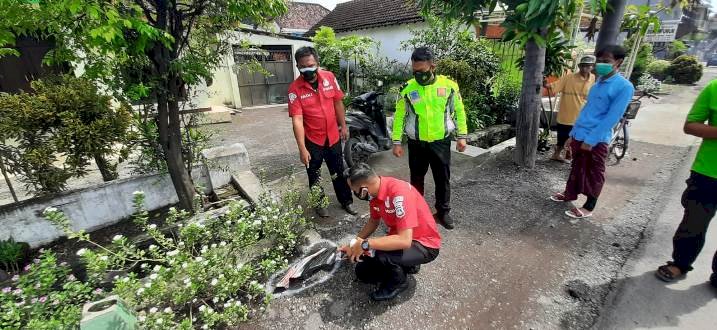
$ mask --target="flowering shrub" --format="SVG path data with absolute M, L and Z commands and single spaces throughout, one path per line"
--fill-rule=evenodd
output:
M 92 290 L 92 287 L 85 283 L 78 281 L 71 273 L 66 263 L 57 264 L 56 256 L 51 251 L 44 251 L 39 258 L 34 260 L 32 264 L 27 265 L 22 276 L 15 275 L 12 280 L 12 285 L 1 289 L 0 294 L 0 329 L 64 329 L 75 328 L 80 321 L 82 304 L 89 300 L 100 297 L 103 293 L 101 289 Z
M 661 82 L 653 77 L 648 73 L 644 73 L 639 79 L 637 89 L 643 91 L 651 93 L 658 92 L 661 87 Z
M 164 231 L 149 221 L 142 192 L 134 192 L 135 213 L 133 222 L 151 238 L 151 245 L 145 248 L 132 244 L 127 237 L 116 235 L 109 246 L 102 246 L 91 241 L 87 233 L 71 231 L 69 219 L 59 210 L 52 208 L 45 209 L 44 216 L 67 233 L 69 237 L 89 242 L 97 249 L 82 249 L 76 252 L 86 264 L 90 284 L 96 284 L 109 274 L 125 271 L 125 275 L 118 275 L 112 279 L 114 287 L 112 293 L 118 295 L 131 307 L 138 311 L 138 319 L 143 329 L 198 328 L 220 328 L 235 325 L 251 316 L 255 309 L 263 310 L 270 297 L 260 282 L 276 271 L 287 266 L 289 258 L 295 251 L 302 233 L 308 225 L 299 202 L 300 197 L 297 192 L 288 192 L 280 202 L 264 196 L 252 211 L 237 203 L 232 204 L 219 216 L 198 216 L 187 222 L 188 213 L 171 208 L 165 224 L 175 229 Z

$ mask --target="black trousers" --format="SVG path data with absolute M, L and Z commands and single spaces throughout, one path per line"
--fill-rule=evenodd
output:
M 692 265 L 703 248 L 709 224 L 717 209 L 717 179 L 705 176 L 693 171 L 687 182 L 687 188 L 683 193 L 681 202 L 684 208 L 684 214 L 683 219 L 673 237 L 673 263 L 684 273 L 693 270 Z M 712 263 L 712 271 L 717 274 L 717 252 L 715 252 Z
M 573 125 L 569 125 L 559 124 L 559 122 L 556 126 L 557 136 L 557 146 L 561 147 L 561 148 L 565 147 L 565 144 L 569 137 L 569 135 L 573 128 Z
M 424 182 L 429 166 L 432 171 L 434 181 L 436 186 L 435 191 L 435 196 L 436 202 L 435 207 L 439 215 L 444 215 L 450 212 L 450 180 L 451 142 L 450 137 L 446 139 L 432 142 L 426 142 L 408 139 L 408 151 L 410 175 L 410 182 L 423 196 L 424 192 Z
M 307 171 L 310 187 L 314 186 L 321 180 L 321 164 L 325 161 L 330 173 L 333 186 L 338 200 L 341 205 L 345 205 L 352 204 L 353 200 L 351 191 L 344 175 L 344 169 L 341 142 L 337 143 L 332 146 L 328 146 L 328 140 L 325 146 L 318 145 L 306 139 L 305 143 L 306 147 L 309 152 L 311 157 Z
M 397 285 L 406 281 L 406 276 L 404 268 L 418 265 L 428 263 L 436 259 L 439 253 L 439 249 L 427 248 L 417 241 L 413 241 L 411 247 L 405 250 L 391 251 L 376 251 L 375 257 L 362 257 L 362 261 L 356 264 L 355 272 L 358 279 L 363 282 L 370 283 L 380 283 L 389 287 Z

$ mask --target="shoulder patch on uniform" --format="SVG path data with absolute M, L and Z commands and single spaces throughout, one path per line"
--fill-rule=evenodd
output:
M 404 197 L 402 196 L 398 196 L 394 197 L 393 203 L 396 214 L 397 217 L 401 218 L 405 215 L 404 202 Z
M 288 94 L 289 102 L 292 103 L 296 100 L 297 96 L 294 92 Z

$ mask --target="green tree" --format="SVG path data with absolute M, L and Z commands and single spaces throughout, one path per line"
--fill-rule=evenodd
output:
M 180 105 L 187 89 L 211 78 L 212 72 L 220 63 L 222 56 L 230 47 L 223 37 L 239 25 L 240 21 L 264 22 L 266 18 L 279 16 L 287 10 L 284 0 L 187 0 L 179 1 L 157 0 L 39 0 L 36 5 L 23 0 L 0 0 L 0 6 L 5 12 L 0 19 L 0 44 L 12 45 L 16 36 L 24 35 L 51 36 L 56 42 L 56 48 L 48 58 L 66 60 L 84 64 L 87 76 L 101 81 L 121 98 L 150 99 L 156 107 L 159 142 L 182 209 L 193 209 L 194 187 L 183 157 Z M 42 22 L 42 29 L 37 29 L 37 22 Z
M 321 26 L 312 39 L 320 59 L 320 65 L 330 71 L 345 79 L 339 79 L 343 84 L 343 89 L 350 93 L 350 82 L 349 66 L 347 66 L 346 72 L 342 72 L 340 65 L 341 60 L 348 61 L 364 62 L 368 60 L 370 56 L 371 50 L 376 44 L 371 38 L 352 35 L 337 38 L 332 28 L 324 26 Z
M 536 0 L 511 0 L 502 2 L 505 6 L 507 16 L 503 24 L 507 31 L 503 40 L 514 40 L 520 43 L 525 49 L 524 71 L 522 85 L 522 92 L 519 111 L 517 118 L 516 147 L 514 157 L 516 164 L 532 168 L 535 164 L 538 142 L 540 97 L 539 93 L 543 80 L 543 73 L 545 66 L 545 50 L 547 43 L 546 39 L 551 31 L 558 29 L 566 32 L 577 8 L 577 1 L 571 0 L 554 0 L 550 1 Z M 487 11 L 492 12 L 499 2 L 495 0 L 485 0 L 479 1 L 467 0 L 459 1 L 437 0 L 418 0 L 425 13 L 439 12 L 448 18 L 455 18 L 471 24 L 475 23 L 478 14 Z
M 675 40 L 670 43 L 669 48 L 669 53 L 668 58 L 670 59 L 674 59 L 686 53 L 688 49 L 687 45 L 682 41 L 680 40 Z

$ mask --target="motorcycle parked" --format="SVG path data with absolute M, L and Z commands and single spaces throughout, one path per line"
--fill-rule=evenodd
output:
M 350 135 L 344 146 L 344 157 L 348 168 L 359 163 L 366 163 L 371 154 L 391 149 L 392 143 L 386 117 L 384 112 L 383 105 L 379 100 L 379 96 L 383 95 L 383 93 L 372 91 L 359 95 L 353 99 L 346 114 L 346 120 Z

